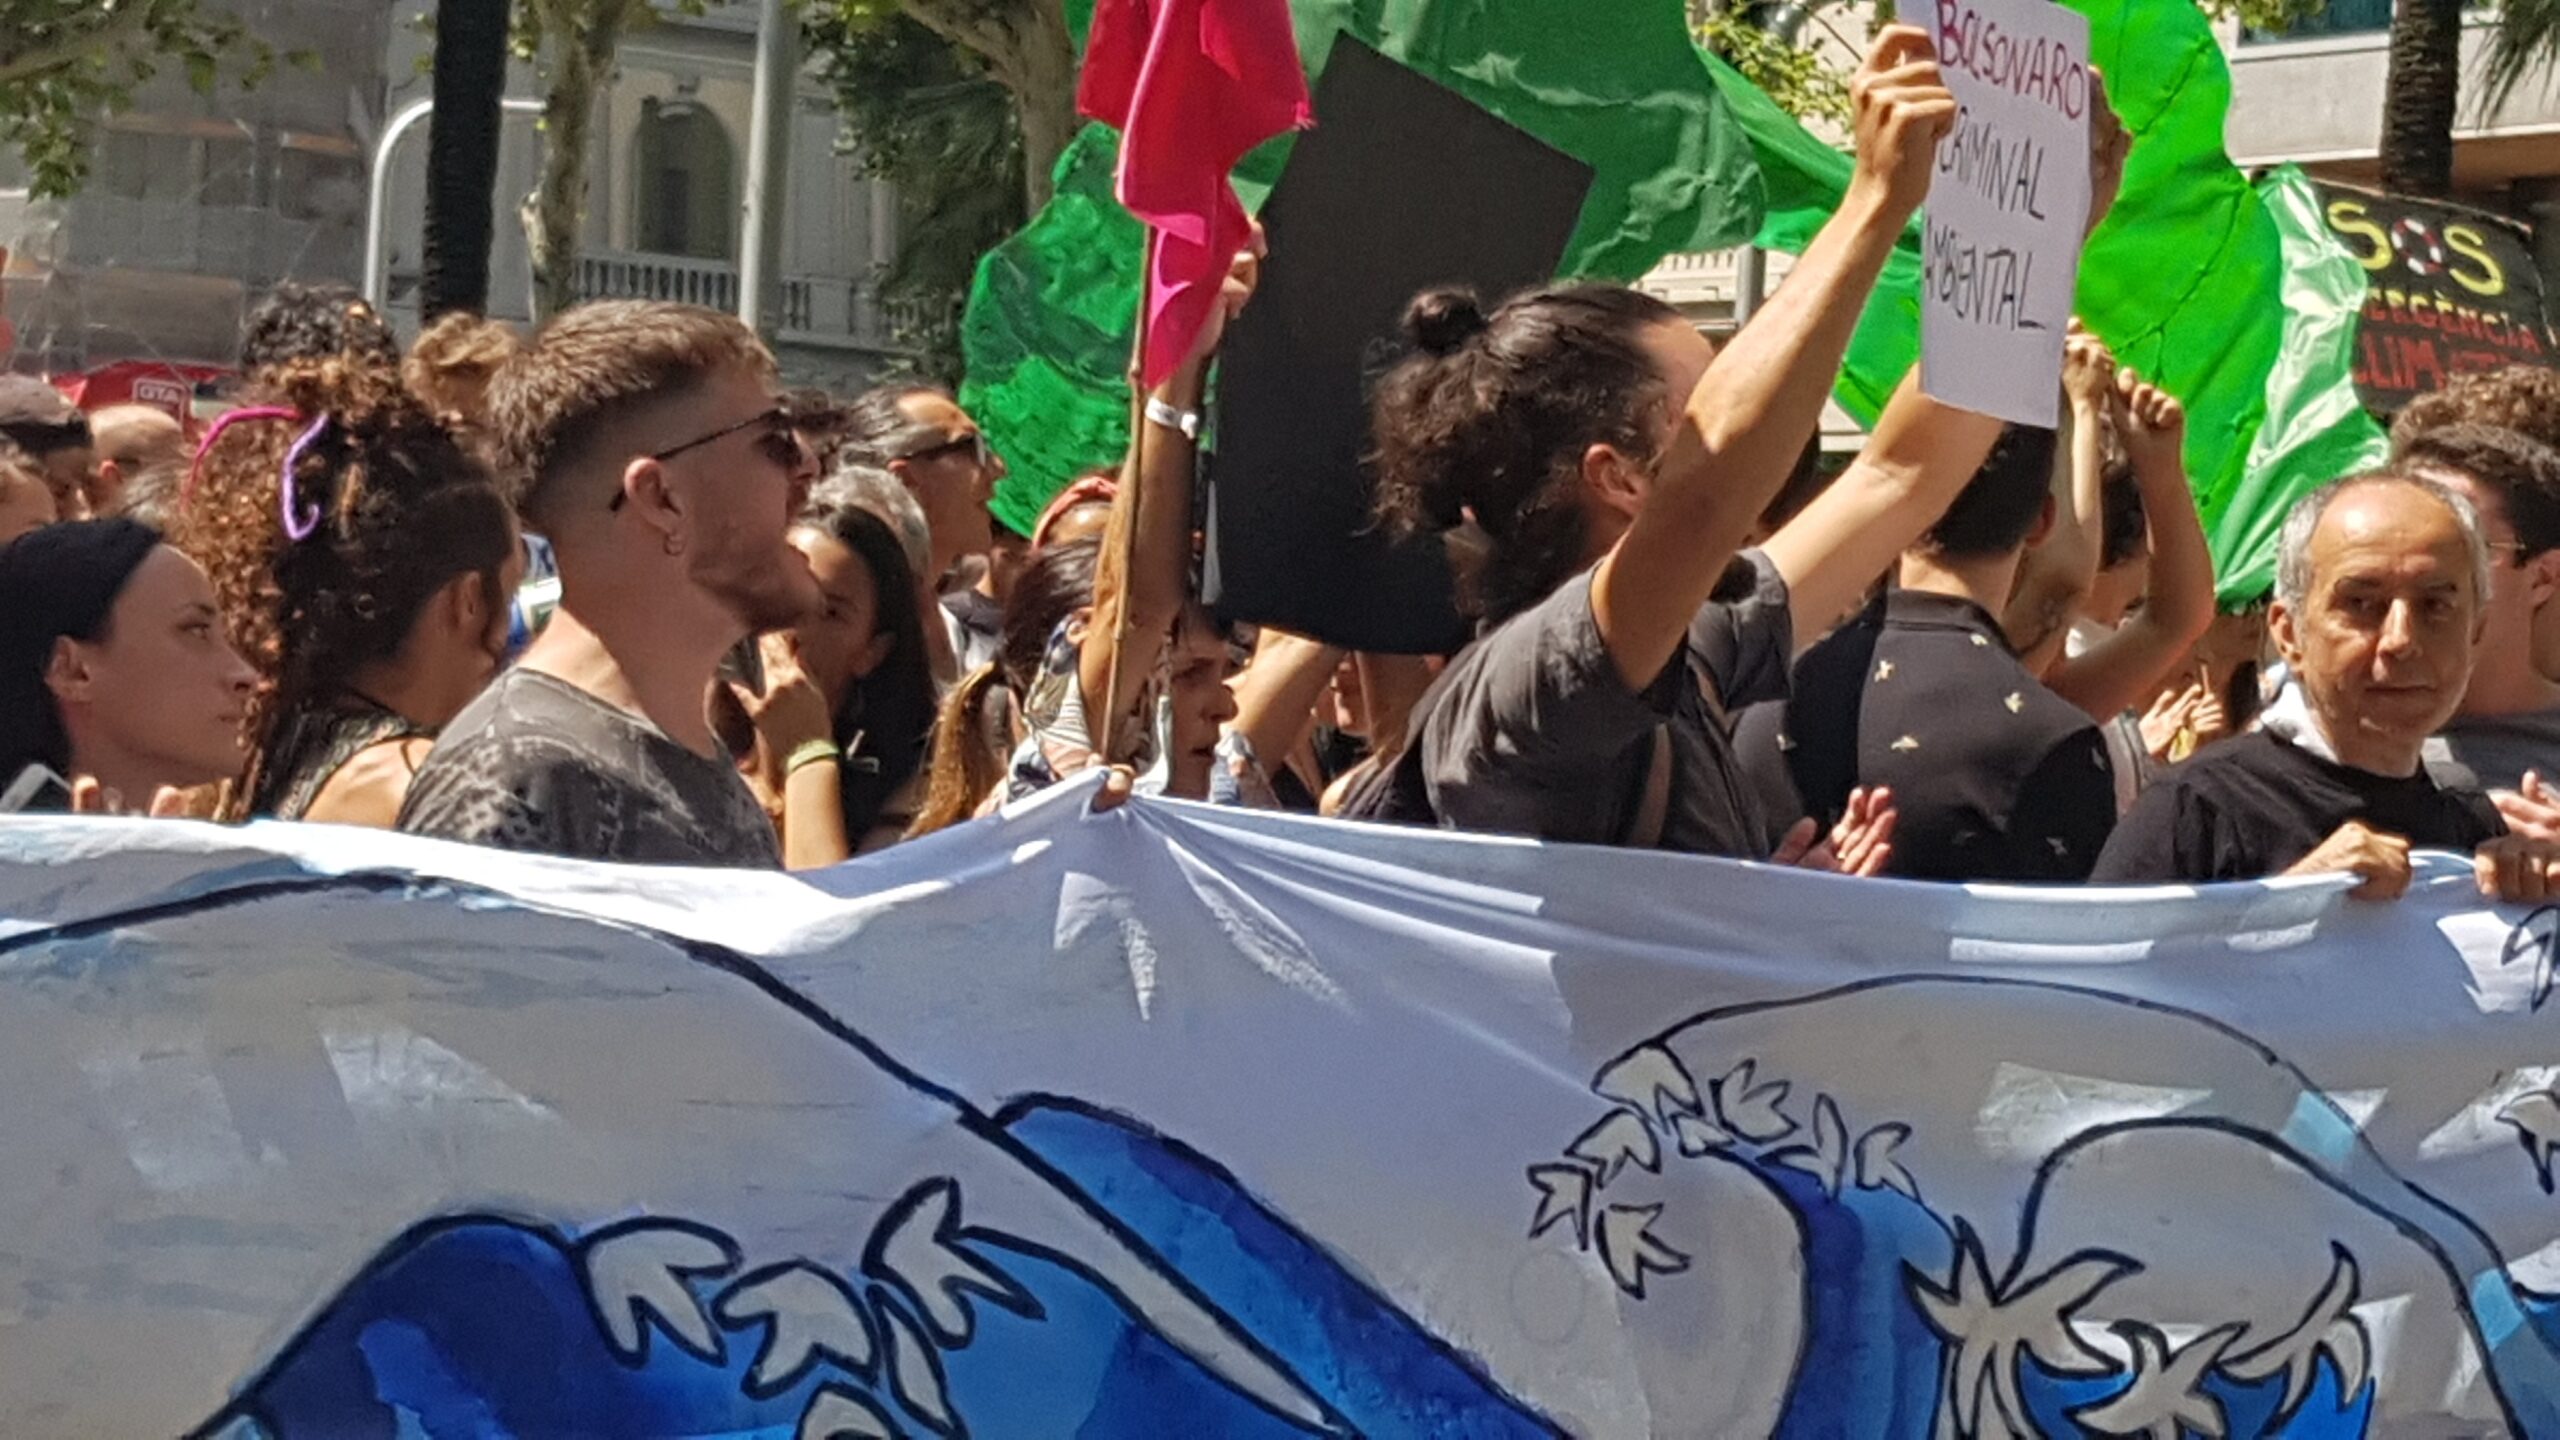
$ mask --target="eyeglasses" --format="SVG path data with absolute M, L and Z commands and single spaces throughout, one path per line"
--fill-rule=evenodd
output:
M 974 464 L 983 469 L 990 464 L 991 454 L 983 431 L 974 430 L 898 457 L 909 462 L 920 462 L 965 450 L 970 451 Z
M 776 405 L 766 411 L 646 456 L 651 461 L 663 462 L 758 426 L 768 427 L 767 434 L 759 438 L 758 447 L 773 463 L 787 471 L 797 469 L 807 449 L 792 422 L 792 413 L 786 405 Z M 607 507 L 612 511 L 619 511 L 624 503 L 626 493 L 618 490 Z

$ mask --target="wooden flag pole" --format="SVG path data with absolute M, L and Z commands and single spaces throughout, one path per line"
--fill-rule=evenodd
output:
M 1134 563 L 1149 425 L 1146 414 L 1148 394 L 1144 373 L 1150 318 L 1153 263 L 1158 242 L 1157 230 L 1151 225 L 1146 228 L 1129 375 L 1132 388 L 1131 443 L 1114 508 L 1127 518 L 1108 536 L 1113 547 L 1102 573 L 1116 573 L 1118 590 L 1114 604 L 1111 666 L 1107 678 L 1101 734 L 1093 737 L 1104 765 L 1116 763 L 1119 690 L 1129 633 L 1129 590 Z M 1153 717 L 1142 717 L 1142 723 L 1151 724 Z

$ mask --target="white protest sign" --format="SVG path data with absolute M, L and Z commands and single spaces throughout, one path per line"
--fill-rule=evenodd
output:
M 1937 169 L 1925 211 L 1920 380 L 1925 393 L 1945 403 L 2017 423 L 2051 427 L 2058 423 L 2060 369 L 2090 197 L 2087 156 L 2090 109 L 2099 94 L 2088 69 L 2089 26 L 2085 17 L 2045 0 L 1937 0 L 1923 11 L 1945 80 L 1960 106 L 1956 126 L 1939 147 Z

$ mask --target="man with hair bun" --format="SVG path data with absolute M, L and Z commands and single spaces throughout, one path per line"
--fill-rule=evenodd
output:
M 402 830 L 523 850 L 602 860 L 779 868 L 783 861 L 773 826 L 712 729 L 706 704 L 723 657 L 749 636 L 791 625 L 818 608 L 821 595 L 807 559 L 787 541 L 816 466 L 776 388 L 773 357 L 737 319 L 699 306 L 603 300 L 562 312 L 488 379 L 482 421 L 526 525 L 552 543 L 562 588 L 558 611 L 523 658 L 449 724 L 410 786 L 399 820 Z M 791 768 L 842 765 L 826 707 L 803 680 L 791 694 L 754 696 L 760 739 Z
M 2424 743 L 2462 703 L 2482 629 L 2491 558 L 2470 502 L 2440 482 L 2407 470 L 2389 470 L 2337 481 L 2298 501 L 2284 523 L 2270 633 L 2300 683 L 2304 704 L 2296 711 L 2271 712 L 2260 730 L 2212 748 L 2158 780 L 2119 824 L 2093 876 L 2101 882 L 2228 881 L 2283 875 L 2352 874 L 2360 899 L 2395 899 L 2410 886 L 2413 847 L 2472 854 L 2481 890 L 2495 900 L 2541 901 L 2560 889 L 2560 845 L 2512 835 L 2485 793 L 2431 776 L 2422 763 Z

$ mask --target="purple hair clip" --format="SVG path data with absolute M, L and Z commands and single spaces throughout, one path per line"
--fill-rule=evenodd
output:
M 306 517 L 300 505 L 296 474 L 299 464 L 311 447 L 326 431 L 330 423 L 329 417 L 324 414 L 311 423 L 290 447 L 284 460 L 280 489 L 280 509 L 283 526 L 290 541 L 298 543 L 315 532 L 323 518 L 319 505 L 310 506 Z
M 200 477 L 202 463 L 222 435 L 234 424 L 254 420 L 285 420 L 298 421 L 303 418 L 298 411 L 285 407 L 261 406 L 243 408 L 227 412 L 214 420 L 197 446 L 180 499 L 181 511 L 190 503 Z

